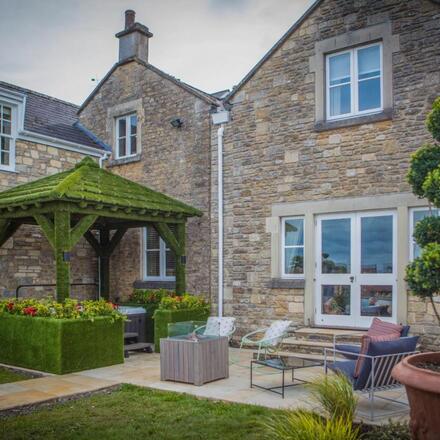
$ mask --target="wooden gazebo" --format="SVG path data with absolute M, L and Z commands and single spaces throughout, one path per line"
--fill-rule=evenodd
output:
M 109 298 L 109 260 L 112 253 L 128 229 L 152 225 L 176 256 L 176 292 L 181 295 L 186 289 L 185 272 L 185 231 L 187 217 L 202 216 L 201 211 L 170 197 L 100 168 L 91 158 L 85 158 L 72 169 L 0 192 L 0 248 L 22 224 L 39 225 L 54 251 L 56 267 L 57 300 L 61 302 L 70 295 L 70 253 L 82 236 L 86 238 L 96 252 L 100 260 L 100 275 L 101 297 Z M 169 224 L 176 224 L 175 233 L 170 229 Z

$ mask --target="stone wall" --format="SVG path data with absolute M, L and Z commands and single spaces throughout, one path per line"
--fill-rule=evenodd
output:
M 203 211 L 204 217 L 189 220 L 187 230 L 187 291 L 208 294 L 210 289 L 210 222 L 209 217 L 210 195 L 210 105 L 142 64 L 132 61 L 118 67 L 111 75 L 80 114 L 80 119 L 83 124 L 110 145 L 114 145 L 114 121 L 116 116 L 136 112 L 138 117 L 140 138 L 142 147 L 140 154 L 132 159 L 119 161 L 113 160 L 109 164 L 111 171 L 133 180 L 185 202 Z M 133 283 L 141 278 L 141 257 L 140 230 L 131 230 L 124 237 L 111 259 L 111 290 L 114 297 L 126 298 L 133 291 Z M 178 129 L 171 127 L 170 120 L 176 117 L 183 119 L 183 126 Z
M 23 284 L 55 284 L 55 263 L 51 247 L 38 226 L 24 225 L 0 248 L 0 296 L 14 296 L 16 287 Z M 31 142 L 16 140 L 16 173 L 0 171 L 0 191 L 71 168 L 85 156 L 81 154 Z M 71 273 L 72 283 L 97 283 L 97 261 L 94 251 L 85 240 L 81 239 L 72 252 Z M 73 288 L 71 297 L 94 298 L 97 293 L 95 286 Z M 27 288 L 20 291 L 20 296 L 44 296 L 54 293 L 54 288 L 33 289 Z
M 270 234 L 266 232 L 265 221 L 271 214 L 272 205 L 276 203 L 321 200 L 338 197 L 355 197 L 409 191 L 405 178 L 408 167 L 410 154 L 431 138 L 424 125 L 426 114 L 436 96 L 440 95 L 440 27 L 440 7 L 428 1 L 399 1 L 373 2 L 365 0 L 329 0 L 323 2 L 273 54 L 232 98 L 232 122 L 226 125 L 224 153 L 225 257 L 225 288 L 226 310 L 239 318 L 238 326 L 243 331 L 263 326 L 278 317 L 304 321 L 303 298 L 300 290 L 271 289 L 271 267 Z M 359 124 L 344 128 L 320 131 L 315 128 L 315 74 L 311 71 L 310 60 L 315 54 L 315 42 L 390 20 L 396 49 L 392 56 L 393 106 L 392 116 L 383 121 Z M 217 143 L 214 132 L 212 138 L 213 173 L 212 178 L 212 287 L 216 289 L 217 255 L 214 248 L 217 239 L 216 166 Z M 408 321 L 419 325 L 418 332 L 439 330 L 430 319 L 421 318 L 427 306 L 411 298 Z

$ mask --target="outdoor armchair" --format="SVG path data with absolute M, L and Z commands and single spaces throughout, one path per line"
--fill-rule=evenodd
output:
M 337 360 L 337 356 L 347 357 L 352 356 L 352 352 L 347 352 L 340 350 L 326 348 L 324 352 L 324 365 L 326 375 L 329 369 L 348 378 L 352 384 L 353 390 L 362 393 L 367 393 L 370 405 L 370 419 L 374 419 L 375 414 L 374 401 L 375 397 L 402 405 L 407 406 L 407 403 L 387 397 L 376 395 L 377 392 L 385 391 L 403 386 L 391 376 L 391 372 L 394 366 L 404 358 L 415 353 L 418 337 L 414 337 L 402 337 L 398 339 L 387 341 L 375 342 L 371 341 L 365 354 L 359 352 L 356 356 L 356 360 Z M 393 414 L 385 414 L 388 416 Z
M 240 348 L 241 350 L 245 346 L 250 346 L 258 348 L 257 356 L 257 360 L 260 360 L 260 355 L 264 353 L 265 358 L 268 353 L 273 353 L 277 352 L 278 348 L 287 334 L 289 328 L 293 321 L 286 321 L 278 320 L 280 321 L 275 321 L 268 327 L 259 329 L 249 333 L 242 337 Z M 258 337 L 259 334 L 263 336 Z

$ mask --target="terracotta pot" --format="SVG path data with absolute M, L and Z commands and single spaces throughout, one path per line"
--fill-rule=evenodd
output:
M 431 353 L 425 353 L 409 356 L 395 366 L 392 372 L 392 376 L 401 383 L 405 385 L 411 410 L 410 415 L 411 419 L 410 426 L 414 440 L 440 440 L 440 373 L 429 370 L 416 367 L 415 364 L 422 362 L 427 362 L 440 363 L 440 352 L 433 352 Z

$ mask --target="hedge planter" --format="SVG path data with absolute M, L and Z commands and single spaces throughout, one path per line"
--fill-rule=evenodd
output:
M 87 319 L 63 319 L 43 318 L 2 314 L 0 318 L 0 363 L 32 369 L 57 374 L 63 374 L 117 364 L 124 362 L 123 341 L 123 330 L 124 322 L 120 320 L 114 320 L 110 317 L 98 317 L 93 320 Z
M 411 418 L 410 426 L 414 440 L 435 440 L 439 439 L 440 433 L 440 372 L 431 370 L 426 368 L 420 368 L 419 365 L 428 365 L 440 367 L 440 352 L 418 354 L 406 357 L 400 363 L 394 367 L 392 374 L 395 379 L 405 385 L 411 410 L 410 414 Z
M 171 323 L 187 321 L 206 321 L 209 316 L 209 312 L 205 310 L 195 309 L 183 309 L 179 310 L 156 310 L 154 317 L 154 332 L 155 352 L 160 352 L 160 339 L 168 337 L 168 324 Z

